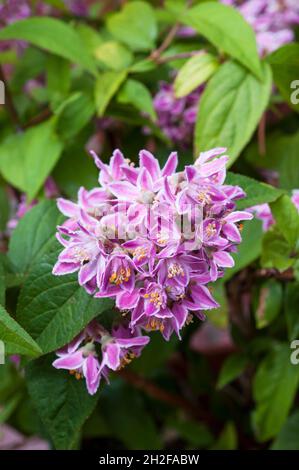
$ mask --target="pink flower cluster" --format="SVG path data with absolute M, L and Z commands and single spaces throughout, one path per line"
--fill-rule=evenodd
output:
M 292 42 L 295 38 L 293 29 L 294 25 L 299 24 L 299 4 L 297 0 L 244 0 L 240 2 L 239 0 L 221 0 L 224 4 L 235 6 L 253 28 L 255 32 L 260 55 L 262 56 L 272 52 L 287 43 Z
M 177 99 L 175 96 L 173 84 L 162 82 L 158 91 L 154 98 L 153 102 L 158 118 L 158 123 L 163 132 L 170 140 L 170 141 L 178 144 L 183 148 L 188 147 L 188 146 L 192 140 L 193 131 L 196 120 L 198 104 L 203 88 L 202 86 L 185 97 Z
M 55 361 L 54 366 L 73 370 L 78 377 L 85 376 L 89 392 L 93 393 L 98 387 L 100 376 L 106 377 L 109 369 L 115 370 L 128 358 L 127 353 L 135 355 L 149 341 L 139 332 L 159 330 L 167 341 L 174 331 L 180 338 L 180 330 L 192 320 L 193 316 L 204 319 L 203 311 L 219 307 L 208 287 L 208 282 L 213 282 L 223 275 L 225 268 L 235 265 L 231 255 L 241 241 L 240 221 L 253 218 L 252 214 L 245 211 L 235 211 L 235 201 L 245 195 L 241 187 L 225 185 L 227 156 L 223 155 L 225 148 L 217 148 L 200 154 L 194 165 L 186 166 L 183 172 L 176 172 L 178 158 L 175 152 L 171 153 L 162 170 L 158 161 L 148 150 L 142 150 L 139 155 L 139 168 L 135 167 L 119 150 L 115 150 L 109 164 L 105 164 L 93 153 L 94 160 L 100 170 L 99 181 L 101 186 L 90 191 L 80 187 L 77 204 L 61 198 L 57 202 L 60 211 L 69 218 L 58 229 L 57 238 L 64 247 L 53 269 L 53 274 L 60 275 L 78 272 L 78 283 L 97 298 L 112 297 L 121 313 L 126 325 L 122 332 L 108 334 L 98 323 L 92 330 L 88 329 L 58 355 L 62 358 Z M 106 350 L 107 345 L 112 346 L 117 358 L 107 359 Z M 97 342 L 101 344 L 101 352 L 94 347 Z

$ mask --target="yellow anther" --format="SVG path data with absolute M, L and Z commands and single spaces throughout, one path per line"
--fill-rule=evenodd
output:
M 205 204 L 209 204 L 211 202 L 211 198 L 210 197 L 207 193 L 206 191 L 200 191 L 197 196 L 199 202 Z
M 112 273 L 109 279 L 109 282 L 113 284 L 119 285 L 123 283 L 124 282 L 128 282 L 130 278 L 131 274 L 131 269 L 129 268 L 121 268 L 116 272 L 112 272 Z
M 205 230 L 207 235 L 208 235 L 208 237 L 214 236 L 215 235 L 217 231 L 216 229 L 215 222 L 214 224 L 213 222 L 208 224 Z
M 168 278 L 170 279 L 179 275 L 184 276 L 185 274 L 184 270 L 183 269 L 179 264 L 175 263 L 170 266 L 169 265 L 168 272 Z
M 143 259 L 147 256 L 147 250 L 143 247 L 138 247 L 134 250 L 133 251 L 133 256 L 139 261 Z

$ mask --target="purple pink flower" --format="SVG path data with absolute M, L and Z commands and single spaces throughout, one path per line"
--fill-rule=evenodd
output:
M 268 231 L 271 226 L 275 223 L 275 220 L 272 214 L 269 204 L 264 204 L 253 206 L 248 209 L 247 210 L 253 213 L 254 213 L 255 217 L 262 221 L 262 225 L 263 229 L 264 232 Z M 291 200 L 297 209 L 299 214 L 299 190 L 295 188 L 292 192 Z
M 142 333 L 157 330 L 168 340 L 174 332 L 180 337 L 182 328 L 195 317 L 203 320 L 205 311 L 218 307 L 208 285 L 224 275 L 225 269 L 234 266 L 232 254 L 241 241 L 240 222 L 254 217 L 250 212 L 235 210 L 235 201 L 245 195 L 241 188 L 225 184 L 227 156 L 223 147 L 201 153 L 193 165 L 188 165 L 182 172 L 177 172 L 178 155 L 172 152 L 163 168 L 149 151 L 143 149 L 139 154 L 139 166 L 135 167 L 118 149 L 114 152 L 109 164 L 104 163 L 93 153 L 94 160 L 100 170 L 99 179 L 101 186 L 90 191 L 80 187 L 77 203 L 60 198 L 57 206 L 68 219 L 58 228 L 57 237 L 63 248 L 53 269 L 53 274 L 60 275 L 77 272 L 79 284 L 90 294 L 97 298 L 112 297 L 121 315 L 115 317 L 116 322 L 125 315 L 125 324 L 107 333 L 99 323 L 93 323 L 68 345 L 57 353 L 59 357 L 54 362 L 55 367 L 71 370 L 77 378 L 85 377 L 89 393 L 96 393 L 101 377 L 108 378 L 109 370 L 116 370 L 138 354 L 150 339 Z

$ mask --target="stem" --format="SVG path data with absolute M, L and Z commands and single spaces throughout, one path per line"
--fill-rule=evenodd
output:
M 122 370 L 117 373 L 123 378 L 123 379 L 131 385 L 143 391 L 151 397 L 174 407 L 182 409 L 192 417 L 199 420 L 203 420 L 218 428 L 219 424 L 212 415 L 211 415 L 206 411 L 200 408 L 196 405 L 187 400 L 181 396 L 172 393 L 161 388 L 150 381 L 129 370 Z
M 260 121 L 258 129 L 258 139 L 259 151 L 260 155 L 265 156 L 266 154 L 266 113 L 264 113 Z
M 180 59 L 190 58 L 196 56 L 196 55 L 200 55 L 206 53 L 203 51 L 191 51 L 187 52 L 184 52 L 175 54 L 168 56 L 161 57 L 155 60 L 156 63 L 161 64 L 169 62 Z
M 159 62 L 160 57 L 162 54 L 169 46 L 175 37 L 179 28 L 179 23 L 175 23 L 169 31 L 161 45 L 155 50 L 151 53 L 149 58 L 155 61 Z
M 46 108 L 27 122 L 23 127 L 25 129 L 26 129 L 33 126 L 43 122 L 49 118 L 52 114 L 51 110 L 47 108 Z
M 2 80 L 4 84 L 5 90 L 5 102 L 7 106 L 7 110 L 9 115 L 10 115 L 11 119 L 17 130 L 21 130 L 22 126 L 19 118 L 18 113 L 14 104 L 12 96 L 10 92 L 9 86 L 8 86 L 2 66 L 0 66 L 0 80 Z

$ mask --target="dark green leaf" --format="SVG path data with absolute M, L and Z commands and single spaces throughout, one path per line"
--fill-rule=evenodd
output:
M 244 227 L 242 231 L 242 241 L 238 248 L 238 251 L 235 255 L 233 252 L 233 257 L 235 261 L 235 266 L 227 270 L 224 277 L 225 281 L 229 280 L 232 276 L 248 265 L 254 261 L 260 256 L 262 248 L 262 226 L 261 221 L 254 219 L 244 223 Z
M 61 104 L 61 110 L 57 111 L 58 115 L 57 124 L 56 126 L 58 135 L 63 139 L 70 139 L 80 132 L 83 127 L 90 121 L 92 117 L 95 112 L 95 106 L 91 98 L 86 94 L 82 92 L 74 92 L 65 102 Z
M 39 259 L 32 269 L 21 291 L 17 308 L 17 319 L 26 329 L 37 342 L 45 353 L 58 349 L 73 339 L 91 320 L 104 311 L 111 307 L 113 303 L 111 299 L 97 299 L 87 294 L 85 290 L 78 284 L 77 274 L 62 276 L 54 276 L 52 273 L 53 266 L 57 258 L 57 253 L 54 252 Z
M 102 412 L 115 437 L 119 438 L 124 444 L 126 449 L 157 449 L 162 448 L 156 426 L 150 413 L 146 406 L 143 396 L 135 389 L 118 381 L 114 381 L 109 388 L 104 389 L 101 399 L 102 407 Z
M 228 422 L 225 426 L 217 440 L 217 442 L 210 448 L 213 450 L 233 450 L 237 449 L 238 445 L 238 439 L 236 427 L 234 423 L 230 422 Z
M 288 330 L 288 336 L 290 341 L 299 338 L 299 317 L 298 313 L 299 297 L 299 282 L 289 283 L 286 288 L 285 307 L 285 312 Z
M 299 159 L 299 133 L 289 134 L 275 131 L 277 132 L 268 133 L 266 143 L 266 155 L 260 155 L 257 142 L 253 142 L 246 150 L 245 154 L 246 158 L 252 165 L 269 170 L 273 170 L 278 173 L 279 179 L 279 187 L 289 190 L 295 188 L 299 188 L 299 167 L 298 163 Z
M 137 108 L 140 111 L 149 115 L 151 119 L 155 121 L 157 117 L 153 104 L 152 98 L 150 93 L 148 89 L 142 83 L 132 79 L 128 79 L 125 83 L 118 94 L 118 101 L 123 104 L 131 104 Z
M 17 273 L 28 274 L 32 266 L 40 260 L 44 253 L 48 252 L 57 247 L 57 243 L 55 237 L 56 228 L 61 222 L 63 218 L 59 212 L 54 201 L 43 201 L 27 213 L 19 222 L 10 239 L 9 250 L 8 256 Z
M 243 373 L 248 363 L 248 359 L 244 355 L 240 354 L 236 354 L 228 357 L 225 361 L 223 365 L 219 375 L 217 384 L 217 388 L 222 388 L 229 383 L 234 380 Z
M 98 183 L 98 171 L 92 158 L 88 156 L 87 152 L 82 148 L 77 148 L 77 138 L 63 155 L 55 168 L 54 173 L 55 180 L 59 186 L 63 188 L 66 195 L 71 198 L 76 199 L 79 187 L 83 186 L 87 189 L 93 189 Z
M 6 288 L 5 281 L 5 274 L 3 260 L 1 256 L 0 261 L 0 305 L 5 305 L 5 292 Z
M 5 354 L 22 354 L 32 356 L 39 356 L 42 352 L 38 345 L 36 343 L 26 331 L 8 314 L 4 308 L 0 304 L 0 339 L 4 344 L 5 350 Z
M 212 444 L 213 440 L 213 436 L 205 425 L 194 421 L 188 420 L 180 415 L 173 418 L 168 421 L 167 424 L 171 429 L 175 429 L 175 431 L 179 433 L 180 437 L 187 441 L 188 444 L 194 448 L 204 448 L 208 447 Z
M 298 385 L 299 379 L 299 367 L 290 363 L 290 357 L 291 351 L 289 345 L 285 344 L 276 345 L 272 352 L 267 356 L 259 366 L 254 381 L 253 390 L 254 396 L 257 406 L 253 416 L 253 421 L 257 437 L 261 441 L 265 441 L 275 436 L 281 429 L 286 419 L 293 402 Z
M 4 186 L 0 185 L 0 231 L 4 231 L 6 228 L 7 223 L 9 218 L 10 208 L 9 202 L 8 195 Z
M 95 407 L 97 402 L 97 396 L 90 396 L 87 392 L 85 384 L 83 380 L 77 380 L 65 370 L 57 370 L 51 365 L 54 358 L 50 355 L 39 359 L 30 363 L 26 369 L 26 375 L 29 392 L 35 407 L 42 421 L 54 444 L 55 448 L 66 450 L 71 449 L 75 444 L 82 426 Z
M 282 304 L 282 297 L 283 293 L 281 284 L 274 280 L 270 279 L 263 283 L 260 290 L 259 295 L 258 304 L 256 307 L 255 312 L 256 324 L 257 328 L 263 328 L 271 323 L 277 316 L 280 312 Z
M 272 445 L 270 449 L 277 450 L 299 450 L 299 441 L 298 437 L 299 431 L 299 411 L 297 411 L 289 417 L 275 440 Z
M 298 80 L 299 74 L 299 43 L 291 43 L 283 46 L 275 51 L 267 57 L 267 60 L 270 64 L 272 68 L 274 81 L 285 100 L 297 111 L 299 111 L 299 101 L 298 90 L 299 84 Z
M 278 199 L 271 203 L 271 210 L 280 231 L 291 247 L 295 247 L 299 239 L 299 214 L 297 209 L 294 205 L 289 196 L 283 195 Z
M 246 197 L 237 202 L 237 206 L 238 210 L 242 210 L 253 206 L 265 203 L 270 203 L 277 200 L 283 193 L 283 191 L 272 186 L 258 181 L 246 176 L 230 172 L 228 172 L 226 180 L 226 184 L 239 186 L 246 192 Z
M 291 258 L 292 252 L 292 248 L 282 234 L 278 229 L 277 226 L 273 226 L 266 234 L 265 232 L 262 243 L 262 252 L 261 263 L 263 267 L 268 268 L 275 268 L 281 271 L 286 270 L 294 264 L 295 259 Z

